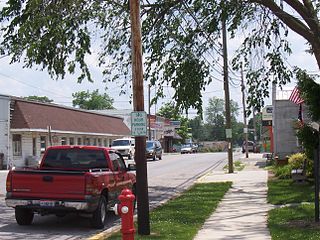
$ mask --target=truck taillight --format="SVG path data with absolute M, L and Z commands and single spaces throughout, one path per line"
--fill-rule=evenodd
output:
M 91 176 L 87 175 L 85 178 L 85 193 L 86 195 L 90 195 L 93 194 L 94 190 L 94 186 L 93 179 Z
M 6 190 L 7 192 L 11 192 L 12 190 L 12 173 L 10 170 L 7 176 L 6 185 Z

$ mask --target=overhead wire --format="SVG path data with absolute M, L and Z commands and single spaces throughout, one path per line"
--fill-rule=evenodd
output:
M 200 24 L 200 23 L 196 17 L 195 17 L 190 8 L 184 1 L 183 3 L 182 3 L 186 10 L 192 18 L 193 18 L 200 30 L 202 30 L 205 35 L 206 36 L 208 41 L 212 43 L 214 50 L 221 56 L 222 56 L 221 52 L 218 50 L 216 49 L 221 47 L 219 46 L 217 46 L 216 42 L 211 39 L 210 35 L 209 35 L 205 32 Z M 228 65 L 229 72 L 237 77 L 241 77 L 240 76 L 234 73 L 234 72 L 230 66 Z M 219 65 L 222 69 L 224 67 L 217 61 L 215 62 Z M 241 79 L 238 80 L 241 81 Z

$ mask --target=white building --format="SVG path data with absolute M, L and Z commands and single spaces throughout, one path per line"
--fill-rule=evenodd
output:
M 130 135 L 130 129 L 123 123 L 123 118 L 119 117 L 102 114 L 59 105 L 29 101 L 11 96 L 0 95 L 0 168 L 8 168 L 12 166 L 22 166 L 29 165 L 39 160 L 47 147 L 54 145 L 82 145 L 109 146 L 114 139 L 122 137 L 126 137 Z M 1 162 L 1 156 L 3 156 L 3 160 Z

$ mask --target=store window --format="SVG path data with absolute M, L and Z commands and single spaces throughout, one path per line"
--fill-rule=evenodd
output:
M 46 142 L 46 136 L 40 136 L 40 149 L 41 153 L 44 153 L 45 152 L 47 143 Z
M 67 138 L 65 137 L 61 137 L 61 145 L 66 145 L 67 143 Z
M 74 138 L 72 137 L 69 138 L 69 143 L 70 145 L 74 145 Z
M 20 156 L 22 155 L 21 140 L 21 135 L 19 134 L 13 134 L 13 155 L 16 156 Z
M 77 145 L 82 145 L 82 138 L 78 138 L 77 141 Z
M 84 145 L 88 145 L 89 147 L 90 143 L 90 138 L 85 138 Z
M 97 139 L 95 137 L 93 140 L 93 146 L 97 146 Z

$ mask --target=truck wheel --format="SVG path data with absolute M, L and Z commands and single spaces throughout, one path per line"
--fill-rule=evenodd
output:
M 160 160 L 162 160 L 162 154 L 160 154 L 159 159 Z
M 16 222 L 20 225 L 30 225 L 32 223 L 34 215 L 33 211 L 31 209 L 21 208 L 15 208 L 15 214 Z
M 107 202 L 105 196 L 101 196 L 99 202 L 97 209 L 93 212 L 93 215 L 91 220 L 91 224 L 94 228 L 98 228 L 99 229 L 103 228 L 105 223 L 107 211 Z

